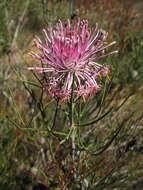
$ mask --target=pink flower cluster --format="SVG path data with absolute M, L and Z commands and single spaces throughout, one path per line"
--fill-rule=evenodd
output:
M 31 52 L 31 56 L 41 62 L 41 65 L 34 67 L 30 67 L 27 69 L 38 71 L 41 75 L 44 80 L 43 87 L 45 87 L 51 95 L 63 100 L 68 99 L 71 95 L 71 91 L 77 96 L 81 96 L 88 97 L 94 95 L 101 88 L 99 83 L 99 79 L 101 76 L 105 77 L 109 71 L 109 67 L 105 65 L 102 65 L 96 62 L 97 60 L 110 55 L 117 53 L 117 51 L 113 51 L 109 53 L 105 53 L 105 49 L 111 46 L 116 43 L 115 41 L 111 43 L 107 44 L 106 41 L 108 33 L 102 30 L 98 30 L 97 25 L 93 28 L 89 28 L 87 20 L 83 20 L 77 19 L 73 25 L 69 20 L 64 23 L 60 21 L 56 24 L 55 28 L 50 27 L 46 30 L 43 30 L 45 36 L 45 40 L 44 44 L 38 37 L 34 41 L 36 47 L 40 50 L 39 54 Z

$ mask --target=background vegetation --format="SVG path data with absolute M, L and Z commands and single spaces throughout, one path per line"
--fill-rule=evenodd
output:
M 119 1 L 115 0 L 17 0 L 1 0 L 0 5 L 0 104 L 0 189 L 3 190 L 43 190 L 41 189 L 64 190 L 72 189 L 79 190 L 110 189 L 127 190 L 139 190 L 143 189 L 143 141 L 142 137 L 143 133 L 143 113 L 142 109 L 143 101 L 143 35 L 143 4 L 142 0 Z M 105 86 L 104 90 L 86 104 L 82 102 L 76 105 L 77 110 L 82 109 L 82 115 L 75 115 L 76 120 L 79 125 L 85 123 L 78 130 L 79 137 L 77 142 L 78 152 L 78 157 L 77 166 L 80 179 L 77 179 L 77 183 L 73 184 L 73 164 L 70 154 L 71 145 L 70 142 L 66 142 L 61 145 L 60 140 L 65 138 L 63 132 L 69 132 L 63 127 L 67 122 L 63 115 L 66 115 L 66 105 L 57 106 L 58 114 L 55 124 L 55 128 L 52 133 L 48 126 L 52 125 L 56 105 L 56 101 L 52 100 L 37 87 L 38 80 L 35 85 L 35 76 L 27 70 L 28 66 L 35 62 L 28 54 L 33 48 L 33 39 L 35 35 L 41 36 L 43 29 L 50 25 L 54 25 L 58 19 L 64 20 L 68 18 L 72 20 L 79 16 L 83 19 L 88 19 L 91 26 L 99 22 L 99 26 L 109 32 L 109 41 L 116 40 L 119 53 L 118 55 L 102 60 L 111 66 L 111 80 Z

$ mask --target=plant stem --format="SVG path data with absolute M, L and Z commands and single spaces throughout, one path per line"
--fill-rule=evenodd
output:
M 70 20 L 73 14 L 73 6 L 74 0 L 69 0 L 69 16 Z
M 74 172 L 73 170 L 74 175 L 74 179 L 76 179 L 76 175 L 77 177 L 76 172 L 75 164 L 76 158 L 76 151 L 75 136 L 76 138 L 75 134 L 76 136 L 75 130 L 76 132 L 74 122 L 74 102 L 73 100 L 74 96 L 73 98 L 74 93 L 73 95 L 74 87 L 74 79 L 75 77 L 73 76 L 72 90 L 71 94 L 70 103 L 70 128 L 72 131 L 71 137 L 72 147 L 72 158 L 74 166 Z
M 53 124 L 51 129 L 53 129 L 55 127 L 56 121 L 58 110 L 59 103 L 59 99 L 58 98 L 55 111 L 54 115 Z

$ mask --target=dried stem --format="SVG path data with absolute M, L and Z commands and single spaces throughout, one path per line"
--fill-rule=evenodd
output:
M 16 28 L 13 39 L 11 44 L 11 48 L 12 47 L 15 45 L 18 35 L 20 28 L 22 24 L 24 18 L 26 14 L 30 1 L 28 0 L 27 0 L 26 5 L 22 14 L 19 19 L 19 21 Z

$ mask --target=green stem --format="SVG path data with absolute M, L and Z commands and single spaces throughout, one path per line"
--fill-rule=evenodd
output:
M 74 123 L 74 103 L 73 99 L 74 93 L 73 94 L 74 90 L 74 82 L 75 74 L 73 77 L 72 89 L 70 101 L 70 128 L 72 132 L 71 135 L 72 149 L 72 156 L 73 164 L 75 163 L 76 157 L 76 146 L 75 142 L 76 132 L 75 134 L 76 130 Z M 76 169 L 74 165 L 74 179 L 76 179 Z
M 59 103 L 59 99 L 58 98 L 55 111 L 54 115 L 53 124 L 51 129 L 53 129 L 55 127 L 56 121 L 58 110 Z

